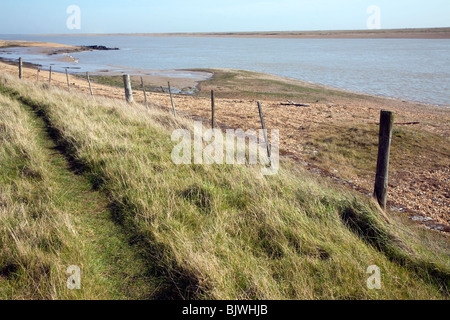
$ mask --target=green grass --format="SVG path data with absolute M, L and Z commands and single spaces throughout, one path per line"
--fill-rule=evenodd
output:
M 305 145 L 304 150 L 311 155 L 310 159 L 324 168 L 331 170 L 337 167 L 343 176 L 348 178 L 366 172 L 371 173 L 375 172 L 378 147 L 379 126 L 375 124 L 358 124 L 341 122 L 337 125 L 323 123 L 305 136 Z M 433 170 L 448 166 L 448 158 L 450 154 L 450 148 L 447 137 L 422 130 L 397 125 L 393 131 L 390 161 L 390 173 L 394 174 L 400 171 L 415 171 L 418 166 L 422 169 Z M 421 159 L 428 159 L 426 163 L 420 163 Z M 319 152 L 316 154 L 312 154 L 314 150 Z
M 112 219 L 112 212 L 105 197 L 97 191 L 92 190 L 92 185 L 85 177 L 75 174 L 66 158 L 64 158 L 46 130 L 46 123 L 34 114 L 31 108 L 12 100 L 5 95 L 0 95 L 0 108 L 2 115 L 0 122 L 1 157 L 0 179 L 1 183 L 0 196 L 0 299 L 144 299 L 152 296 L 159 284 L 158 280 L 150 275 L 151 264 L 146 262 L 138 247 L 129 245 L 129 236 Z M 82 274 L 81 290 L 69 291 L 66 286 L 68 275 L 65 270 L 72 265 L 80 266 Z
M 124 87 L 123 76 L 108 76 L 90 75 L 90 80 L 93 82 L 110 86 L 115 87 L 122 88 Z M 142 87 L 140 77 L 136 76 L 131 76 L 131 83 L 133 90 L 142 90 Z M 161 87 L 151 86 L 145 83 L 145 88 L 147 92 L 162 92 Z M 86 77 L 82 75 L 79 75 L 78 78 L 86 80 Z
M 176 165 L 170 160 L 174 144 L 169 137 L 175 128 L 192 128 L 191 120 L 175 118 L 169 113 L 146 109 L 138 105 L 130 106 L 120 101 L 100 98 L 92 99 L 84 95 L 69 94 L 54 88 L 46 90 L 24 81 L 20 82 L 8 77 L 8 88 L 1 89 L 40 113 L 54 131 L 65 151 L 82 170 L 83 176 L 103 194 L 107 196 L 109 204 L 114 207 L 114 220 L 138 242 L 140 250 L 154 261 L 153 274 L 157 275 L 162 287 L 159 298 L 228 299 L 447 299 L 450 274 L 447 239 L 409 224 L 403 217 L 388 217 L 369 199 L 319 180 L 289 161 L 282 161 L 282 167 L 276 176 L 262 176 L 258 167 L 217 165 Z M 367 269 L 371 265 L 380 266 L 382 273 L 382 290 L 370 290 L 366 287 Z M 109 281 L 109 285 L 116 287 L 121 282 Z M 436 248 L 432 250 L 424 241 Z
M 122 76 L 99 76 L 91 75 L 90 78 L 92 82 L 94 82 L 111 86 L 115 87 L 119 87 L 123 88 L 124 85 L 123 78 Z M 85 77 L 81 76 L 79 76 L 80 78 L 85 79 Z
M 292 99 L 304 103 L 329 102 L 336 98 L 346 98 L 350 97 L 354 99 L 368 98 L 368 96 L 344 91 L 317 85 L 313 85 L 290 79 L 279 78 L 273 80 L 269 75 L 245 70 L 223 69 L 193 69 L 193 71 L 213 72 L 213 77 L 207 80 L 200 82 L 198 86 L 199 92 L 197 95 L 204 97 L 208 97 L 211 89 L 220 92 L 220 97 L 225 98 L 235 99 L 239 98 L 244 99 L 269 99 L 285 101 L 287 99 Z

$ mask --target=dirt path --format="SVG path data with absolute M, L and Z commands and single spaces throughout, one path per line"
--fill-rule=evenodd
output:
M 82 274 L 81 282 L 82 286 L 80 296 L 84 297 L 83 286 L 95 286 L 105 290 L 97 297 L 88 296 L 91 299 L 154 299 L 160 285 L 160 280 L 154 275 L 151 259 L 145 256 L 145 251 L 138 242 L 133 240 L 132 233 L 119 223 L 115 218 L 114 209 L 110 204 L 106 196 L 99 191 L 94 190 L 88 178 L 79 172 L 79 167 L 68 158 L 63 148 L 56 143 L 56 138 L 42 116 L 38 114 L 29 106 L 23 105 L 33 119 L 36 140 L 43 149 L 47 151 L 47 160 L 52 165 L 51 178 L 55 183 L 56 189 L 61 196 L 59 206 L 73 217 L 82 247 L 80 260 L 85 261 L 84 265 L 78 261 L 71 261 L 70 264 L 80 266 Z M 92 293 L 91 288 L 85 288 Z

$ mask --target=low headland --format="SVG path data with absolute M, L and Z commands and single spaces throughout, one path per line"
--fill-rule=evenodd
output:
M 101 34 L 62 34 L 57 36 L 100 36 L 136 36 L 159 37 L 221 37 L 262 38 L 287 38 L 310 39 L 450 39 L 450 28 L 408 28 L 406 29 L 388 29 L 366 30 L 346 30 L 294 31 L 240 32 L 196 32 L 188 33 L 184 32 L 166 33 L 135 33 L 129 34 L 125 33 Z

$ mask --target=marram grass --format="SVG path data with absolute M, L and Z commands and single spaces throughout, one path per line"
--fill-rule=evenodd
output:
M 197 299 L 447 299 L 450 271 L 446 238 L 407 223 L 404 218 L 389 216 L 380 210 L 372 200 L 312 176 L 296 164 L 283 159 L 278 175 L 262 177 L 259 167 L 219 165 L 175 165 L 170 158 L 175 143 L 171 141 L 172 130 L 179 128 L 193 129 L 192 119 L 175 118 L 169 113 L 113 100 L 39 87 L 29 82 L 15 80 L 8 76 L 1 76 L 9 81 L 1 87 L 2 96 L 12 96 L 16 102 L 3 98 L 2 114 L 18 101 L 34 109 L 47 123 L 54 137 L 75 166 L 106 199 L 114 209 L 114 220 L 140 243 L 142 254 L 151 256 L 153 273 L 160 281 L 157 297 L 168 299 L 192 298 Z M 18 246 L 30 245 L 25 237 L 24 244 L 16 243 L 11 235 L 21 224 L 14 224 L 9 228 L 1 228 L 0 238 L 9 250 L 18 250 Z M 382 289 L 368 290 L 366 269 L 375 264 L 381 269 Z M 23 274 L 13 271 L 9 277 L 1 278 L 0 283 L 20 291 Z M 70 233 L 70 225 L 64 213 L 55 212 L 50 215 L 64 227 L 57 231 Z M 36 170 L 52 170 L 51 166 L 41 163 L 37 152 L 29 155 Z M 2 215 L 23 216 L 24 225 L 33 222 L 28 215 L 2 207 Z M 55 286 L 60 286 L 60 268 L 48 270 Z M 66 298 L 64 291 L 53 290 L 52 295 L 34 296 L 40 298 Z M 2 116 L 1 120 L 9 123 L 12 132 L 18 125 L 13 116 Z M 9 170 L 2 173 L 6 180 L 25 181 Z M 4 269 L 8 255 L 1 251 L 0 270 Z M 83 258 L 83 238 L 77 238 L 79 254 Z M 49 284 L 37 277 L 35 281 L 44 289 Z M 10 203 L 26 209 L 19 198 Z M 46 257 L 56 263 L 60 257 L 56 254 Z M 21 148 L 14 140 L 9 148 Z M 30 272 L 41 273 L 41 269 L 32 267 Z M 9 151 L 1 149 L 2 159 Z M 120 283 L 107 284 L 120 289 Z M 45 193 L 37 193 L 36 198 L 45 197 Z M 9 194 L 2 189 L 2 199 Z M 30 256 L 39 254 L 30 249 Z M 53 228 L 50 223 L 41 228 Z M 83 266 L 89 268 L 89 258 Z M 34 187 L 32 179 L 26 183 Z M 50 244 L 50 250 L 59 251 Z M 430 248 L 424 241 L 436 248 Z

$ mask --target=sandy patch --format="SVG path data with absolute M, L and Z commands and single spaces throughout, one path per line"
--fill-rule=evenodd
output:
M 36 47 L 57 48 L 78 48 L 73 46 L 60 44 L 52 43 L 39 42 L 23 41 L 10 41 L 0 40 L 0 48 L 3 47 Z

